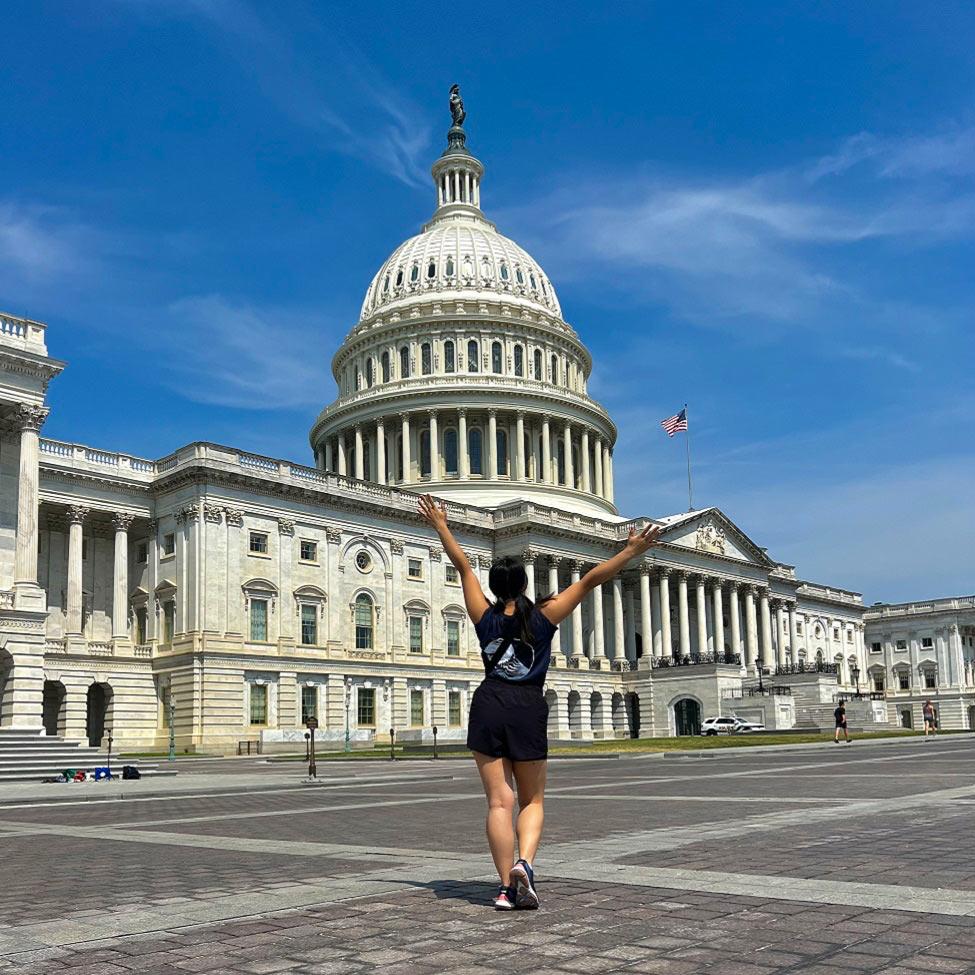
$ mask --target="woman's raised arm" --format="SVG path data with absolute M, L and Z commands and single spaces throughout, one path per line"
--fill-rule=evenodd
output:
M 469 616 L 474 623 L 479 622 L 490 604 L 484 594 L 477 576 L 474 572 L 465 554 L 454 537 L 448 526 L 445 508 L 442 503 L 438 504 L 430 495 L 425 495 L 420 498 L 419 507 L 420 513 L 437 533 L 443 545 L 445 552 L 460 575 L 466 607 Z
M 599 585 L 612 579 L 626 566 L 629 561 L 645 553 L 657 540 L 662 530 L 662 526 L 648 526 L 641 531 L 630 529 L 628 541 L 622 550 L 614 556 L 597 565 L 578 581 L 542 604 L 540 611 L 552 624 L 557 625 L 569 616 L 587 594 Z

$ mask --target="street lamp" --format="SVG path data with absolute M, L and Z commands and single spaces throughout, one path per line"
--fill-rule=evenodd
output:
M 350 707 L 352 682 L 351 678 L 347 678 L 345 685 L 345 729 L 344 752 L 351 752 L 350 729 L 350 714 L 349 716 Z
M 859 667 L 855 663 L 851 667 L 851 675 L 855 682 L 856 692 L 856 696 L 859 700 L 860 697 L 859 686 L 858 680 L 859 682 L 860 671 Z
M 170 691 L 168 706 L 169 728 L 169 748 L 168 761 L 175 761 L 176 756 L 175 747 L 175 702 L 172 694 Z
M 764 665 L 764 660 L 758 660 L 757 665 L 759 682 L 758 689 L 760 694 L 764 693 L 763 677 Z
M 107 761 L 108 779 L 111 779 L 111 757 L 113 738 L 110 728 L 107 733 L 108 742 Z

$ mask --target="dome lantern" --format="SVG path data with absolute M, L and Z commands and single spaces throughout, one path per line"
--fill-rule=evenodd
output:
M 462 125 L 466 116 L 458 85 L 454 84 L 450 92 L 450 106 L 453 123 L 447 133 L 448 145 L 431 170 L 437 192 L 437 209 L 432 222 L 443 216 L 466 213 L 480 216 L 480 184 L 484 169 L 482 163 L 472 155 L 466 146 L 466 133 Z

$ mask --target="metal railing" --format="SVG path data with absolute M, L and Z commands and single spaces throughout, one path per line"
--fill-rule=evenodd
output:
M 776 665 L 773 676 L 807 674 L 825 674 L 836 675 L 838 671 L 836 664 L 815 662 L 808 663 L 801 661 L 797 663 L 784 664 Z
M 654 658 L 652 662 L 652 668 L 671 668 L 681 666 L 690 666 L 710 664 L 741 665 L 741 655 L 728 653 L 720 654 L 708 653 L 706 654 L 692 654 L 683 656 L 665 657 Z

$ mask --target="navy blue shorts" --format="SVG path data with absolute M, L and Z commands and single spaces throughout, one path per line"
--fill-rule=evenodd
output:
M 533 761 L 547 759 L 547 736 L 548 708 L 541 687 L 534 685 L 519 685 L 495 679 L 485 679 L 472 696 L 468 725 L 467 748 L 492 757 L 503 757 L 513 761 Z

